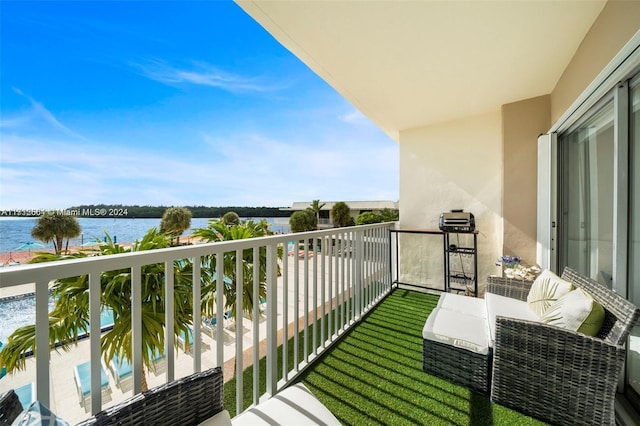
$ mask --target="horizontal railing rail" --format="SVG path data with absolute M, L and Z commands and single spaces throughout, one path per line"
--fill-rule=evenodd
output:
M 241 377 L 245 368 L 245 352 L 252 350 L 248 363 L 253 365 L 252 404 L 258 403 L 262 397 L 272 395 L 292 380 L 390 291 L 392 271 L 389 232 L 396 224 L 386 223 L 204 244 L 8 267 L 0 269 L 0 286 L 5 288 L 28 284 L 35 284 L 35 305 L 36 347 L 49 347 L 48 307 L 49 287 L 54 280 L 88 275 L 91 414 L 103 409 L 101 390 L 101 274 L 108 271 L 129 270 L 131 274 L 132 389 L 135 394 L 142 390 L 143 361 L 142 298 L 143 266 L 164 263 L 164 271 L 170 271 L 180 262 L 190 258 L 193 263 L 193 283 L 201 283 L 205 265 L 216 264 L 216 271 L 223 271 L 225 260 L 235 257 L 235 278 L 244 288 L 233 301 L 225 301 L 225 274 L 218 273 L 216 279 L 215 317 L 223 318 L 231 305 L 235 313 L 235 377 Z M 176 349 L 174 326 L 174 274 L 165 273 L 164 277 L 166 382 L 175 380 Z M 202 330 L 201 285 L 192 285 L 193 372 L 201 371 L 203 346 L 200 337 Z M 47 406 L 50 402 L 50 354 L 46 352 L 36 352 L 36 397 Z M 214 327 L 216 365 L 225 365 L 225 323 L 218 320 Z M 236 380 L 236 413 L 245 410 L 243 399 L 243 380 Z M 259 287 L 266 285 L 266 301 L 259 300 Z M 251 265 L 243 260 L 248 250 L 253 254 Z M 260 372 L 260 360 L 266 356 L 266 372 Z M 246 319 L 244 304 L 250 301 L 253 305 Z M 260 389 L 260 375 L 266 376 L 266 389 Z M 259 271 L 265 271 L 266 281 L 261 283 Z M 211 258 L 211 264 L 202 260 Z

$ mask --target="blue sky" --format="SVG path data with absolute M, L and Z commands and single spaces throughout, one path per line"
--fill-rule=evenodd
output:
M 227 1 L 43 2 L 1 1 L 0 14 L 0 209 L 49 209 L 96 203 L 152 205 L 207 205 L 286 206 L 296 201 L 398 200 L 398 145 L 282 46 L 235 4 Z

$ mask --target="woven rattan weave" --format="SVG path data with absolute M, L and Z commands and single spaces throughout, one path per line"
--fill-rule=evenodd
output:
M 196 425 L 222 411 L 223 407 L 223 378 L 221 368 L 219 367 L 188 376 L 157 387 L 136 395 L 115 406 L 103 410 L 78 425 L 129 425 L 133 426 L 184 425 Z
M 498 317 L 496 323 L 496 339 L 494 348 L 491 393 L 492 401 L 553 424 L 564 425 L 613 425 L 615 421 L 614 403 L 616 390 L 626 354 L 624 345 L 632 328 L 640 316 L 640 309 L 624 298 L 595 281 L 567 268 L 561 277 L 585 291 L 605 308 L 605 322 L 598 336 L 591 337 L 546 324 Z M 525 300 L 528 291 L 526 282 L 490 277 L 486 291 Z

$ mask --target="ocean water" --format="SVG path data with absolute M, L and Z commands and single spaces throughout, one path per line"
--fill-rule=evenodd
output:
M 159 227 L 161 219 L 134 218 L 77 218 L 82 230 L 81 236 L 70 241 L 69 246 L 80 246 L 96 239 L 104 240 L 106 231 L 118 242 L 123 243 L 132 242 L 142 237 L 151 227 Z M 31 231 L 36 224 L 37 218 L 14 218 L 0 217 L 0 252 L 7 252 L 14 251 L 22 244 L 33 241 L 44 245 L 46 249 L 53 249 L 53 243 L 45 244 L 32 238 Z M 288 218 L 265 218 L 271 225 L 271 231 L 281 233 L 290 233 Z M 194 218 L 191 222 L 191 227 L 183 233 L 183 237 L 190 235 L 193 229 L 206 227 L 208 219 L 204 218 Z M 44 250 L 41 248 L 36 248 L 31 251 Z

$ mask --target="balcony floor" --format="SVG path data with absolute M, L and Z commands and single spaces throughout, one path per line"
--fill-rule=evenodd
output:
M 437 303 L 438 296 L 408 290 L 398 289 L 393 292 L 335 346 L 310 367 L 301 379 L 312 391 L 336 416 L 344 425 L 413 425 L 417 424 L 478 425 L 539 425 L 543 423 L 501 406 L 491 403 L 488 398 L 424 373 L 422 369 L 422 329 L 427 316 Z

